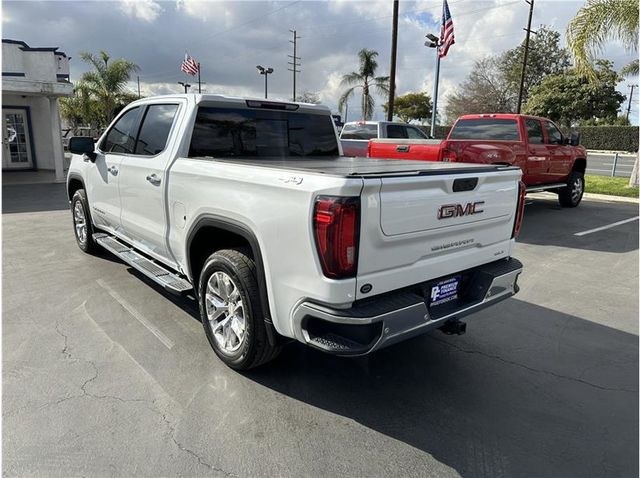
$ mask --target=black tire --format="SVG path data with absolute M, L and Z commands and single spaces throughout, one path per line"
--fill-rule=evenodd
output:
M 584 193 L 584 189 L 585 185 L 584 180 L 584 174 L 577 171 L 572 171 L 569 176 L 567 182 L 567 186 L 559 189 L 558 192 L 558 196 L 559 202 L 562 207 L 577 207 L 580 203 Z
M 71 203 L 71 210 L 74 229 L 74 235 L 79 248 L 84 252 L 89 254 L 93 254 L 97 252 L 98 247 L 93 238 L 94 229 L 91 220 L 90 212 L 85 192 L 83 189 L 79 189 L 73 195 Z M 77 208 L 80 208 L 84 217 L 85 229 L 84 239 L 81 235 L 79 227 L 79 218 L 77 212 Z
M 275 358 L 280 351 L 281 347 L 271 345 L 268 339 L 260 298 L 255 263 L 244 249 L 226 249 L 215 252 L 206 259 L 205 264 L 200 275 L 198 286 L 198 300 L 201 319 L 208 341 L 215 352 L 222 361 L 230 367 L 237 370 L 247 370 L 263 364 Z M 219 340 L 224 340 L 224 327 L 222 327 L 222 337 L 216 338 L 214 330 L 221 330 L 220 322 L 210 322 L 207 313 L 207 301 L 206 294 L 210 279 L 216 284 L 216 279 L 225 275 L 232 281 L 233 291 L 237 290 L 242 304 L 242 313 L 244 320 L 243 338 L 239 341 L 237 335 L 233 332 L 238 349 L 231 351 L 225 349 L 226 343 L 220 345 Z M 218 272 L 222 273 L 212 279 L 213 275 Z M 223 315 L 221 321 L 229 315 Z

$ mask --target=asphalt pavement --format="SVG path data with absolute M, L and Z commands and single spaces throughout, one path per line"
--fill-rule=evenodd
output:
M 606 176 L 612 176 L 612 172 L 615 177 L 630 177 L 637 154 L 619 153 L 617 161 L 615 161 L 615 153 L 611 152 L 587 152 L 587 174 Z
M 3 192 L 3 477 L 58 476 L 254 476 L 369 477 L 373 476 L 498 477 L 638 477 L 638 224 L 636 220 L 594 232 L 588 231 L 638 216 L 638 204 L 585 201 L 576 209 L 561 209 L 552 195 L 529 196 L 522 233 L 514 253 L 525 265 L 519 295 L 469 318 L 466 336 L 446 336 L 436 331 L 361 359 L 340 359 L 292 343 L 272 364 L 249 373 L 236 373 L 219 362 L 207 343 L 192 298 L 178 299 L 164 293 L 110 255 L 86 256 L 75 246 L 70 215 L 57 186 L 35 188 L 32 196 L 7 186 Z

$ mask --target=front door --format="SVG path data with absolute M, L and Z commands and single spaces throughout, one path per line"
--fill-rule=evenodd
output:
M 132 152 L 140 119 L 141 107 L 135 107 L 123 113 L 109 129 L 99 144 L 96 150 L 97 156 L 93 164 L 88 164 L 87 171 L 87 196 L 93 222 L 99 228 L 115 232 L 120 230 L 121 201 L 119 191 L 119 182 L 120 166 L 124 157 Z
M 544 140 L 543 127 L 540 120 L 533 118 L 526 118 L 525 121 L 526 132 L 528 137 L 528 147 L 526 164 L 523 170 L 523 181 L 528 185 L 542 184 L 546 182 L 549 163 L 549 152 Z
M 162 261 L 172 264 L 167 242 L 166 227 L 167 228 L 165 194 L 167 177 L 165 173 L 174 151 L 175 142 L 168 141 L 179 106 L 179 104 L 150 104 L 144 113 L 133 154 L 124 156 L 120 167 L 119 184 L 121 203 L 121 224 L 124 235 L 134 246 Z
M 549 159 L 548 182 L 564 182 L 568 175 L 572 158 L 572 150 L 565 142 L 564 136 L 556 125 L 550 121 L 545 121 L 545 127 L 549 153 Z
M 3 134 L 2 141 L 3 145 L 2 164 L 2 169 L 9 170 L 32 169 L 34 165 L 33 162 L 33 152 L 31 148 L 31 132 L 29 128 L 28 114 L 26 109 L 2 108 L 2 128 Z

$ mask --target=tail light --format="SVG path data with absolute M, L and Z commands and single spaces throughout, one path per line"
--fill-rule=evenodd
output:
M 356 276 L 358 254 L 360 201 L 358 197 L 319 196 L 316 200 L 314 210 L 313 223 L 316 245 L 324 276 L 334 279 L 342 279 Z
M 456 155 L 454 151 L 447 149 L 443 149 L 442 152 L 441 161 L 444 162 L 456 162 Z
M 523 181 L 519 181 L 519 190 L 515 221 L 512 234 L 512 238 L 517 238 L 519 235 L 521 229 L 523 218 L 525 203 L 526 187 Z

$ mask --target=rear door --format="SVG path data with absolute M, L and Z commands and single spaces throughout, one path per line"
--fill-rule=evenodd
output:
M 119 180 L 119 170 L 123 157 L 133 151 L 141 114 L 143 108 L 136 106 L 123 112 L 108 130 L 96 149 L 96 159 L 87 169 L 87 193 L 92 219 L 95 225 L 110 231 L 119 231 L 121 226 L 120 216 L 121 210 L 121 202 L 118 188 Z
M 533 185 L 548 182 L 548 174 L 550 159 L 550 152 L 548 146 L 545 142 L 545 137 L 542 122 L 536 118 L 524 118 L 526 132 L 528 137 L 526 166 L 524 168 L 524 182 L 528 185 Z
M 122 230 L 126 237 L 133 245 L 155 257 L 171 264 L 166 235 L 167 217 L 165 195 L 167 175 L 166 170 L 175 151 L 176 141 L 169 141 L 170 135 L 174 131 L 180 105 L 178 101 L 166 101 L 161 103 L 145 105 L 141 123 L 133 152 L 122 157 L 119 176 L 119 187 L 121 202 L 121 220 Z
M 544 123 L 546 134 L 546 141 L 549 152 L 549 166 L 547 176 L 547 181 L 551 183 L 554 182 L 562 182 L 567 176 L 571 164 L 572 154 L 571 147 L 565 144 L 564 136 L 557 126 L 549 120 L 545 120 Z
M 500 172 L 494 167 L 444 163 L 432 174 L 365 180 L 361 201 L 362 214 L 358 268 L 358 291 L 363 284 L 370 284 L 376 293 L 382 293 L 458 272 L 462 270 L 507 257 L 510 253 L 512 233 L 516 210 L 518 191 L 518 180 L 521 176 L 520 168 L 505 168 Z M 365 297 L 358 292 L 358 298 Z

